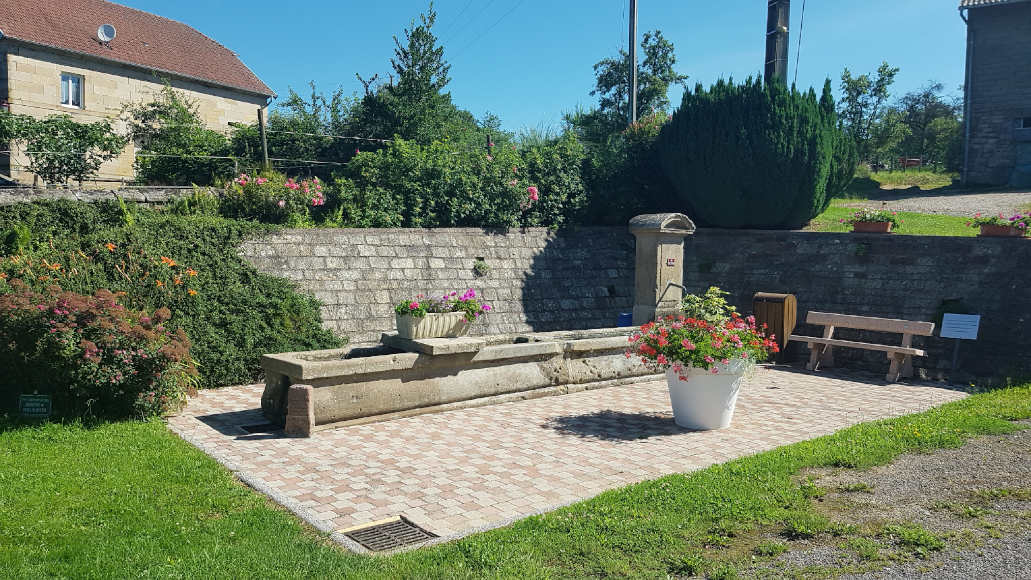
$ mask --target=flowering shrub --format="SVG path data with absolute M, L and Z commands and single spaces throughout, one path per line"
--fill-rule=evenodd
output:
M 762 329 L 758 328 L 753 315 L 743 319 L 735 312 L 725 322 L 716 324 L 684 315 L 668 316 L 657 322 L 651 322 L 640 327 L 630 338 L 631 347 L 626 351 L 627 358 L 638 355 L 643 363 L 674 371 L 681 380 L 688 380 L 688 367 L 701 368 L 715 374 L 735 360 L 744 360 L 751 364 L 765 359 L 770 352 L 776 353 L 780 350 L 772 335 L 766 337 L 764 324 Z
M 143 208 L 135 211 L 135 226 L 125 222 L 121 208 L 114 202 L 91 202 L 63 201 L 0 205 L 0 233 L 22 223 L 32 232 L 31 249 L 19 254 L 0 257 L 0 294 L 11 291 L 4 279 L 18 278 L 36 292 L 45 292 L 48 286 L 58 284 L 63 290 L 89 295 L 100 289 L 126 293 L 118 301 L 128 309 L 152 312 L 165 307 L 171 312 L 170 326 L 183 328 L 191 342 L 191 353 L 201 371 L 201 387 L 213 387 L 254 382 L 261 375 L 260 358 L 264 353 L 314 350 L 338 347 L 342 341 L 322 326 L 318 302 L 288 280 L 261 273 L 237 254 L 237 248 L 246 240 L 270 231 L 271 227 L 251 221 L 228 220 L 214 215 L 184 216 Z
M 183 330 L 165 327 L 171 313 L 164 307 L 151 314 L 127 309 L 119 303 L 120 295 L 102 289 L 88 296 L 64 291 L 55 286 L 42 293 L 33 291 L 19 280 L 9 280 L 10 292 L 0 295 L 0 362 L 5 370 L 0 379 L 5 405 L 12 405 L 19 392 L 51 394 L 56 414 L 71 417 L 91 416 L 109 418 L 142 417 L 159 415 L 182 408 L 187 393 L 196 383 L 197 370 L 189 353 L 190 343 Z
M 891 222 L 893 227 L 897 227 L 905 221 L 898 218 L 897 211 L 881 209 L 875 210 L 868 208 L 863 208 L 853 213 L 852 217 L 845 219 L 839 219 L 840 223 L 854 224 L 858 222 Z
M 255 176 L 242 173 L 231 181 L 226 187 L 221 206 L 221 213 L 227 217 L 255 220 L 266 223 L 297 225 L 312 224 L 312 211 L 325 205 L 325 199 L 322 182 L 316 177 L 309 180 L 298 181 L 278 173 L 270 172 Z
M 395 312 L 401 316 L 423 317 L 428 313 L 464 312 L 466 320 L 471 322 L 491 310 L 491 306 L 485 303 L 481 303 L 474 289 L 469 289 L 459 297 L 457 291 L 452 291 L 439 298 L 429 298 L 422 294 L 417 295 L 416 298 L 402 301 L 395 307 Z
M 523 225 L 557 225 L 553 217 L 563 206 L 564 192 L 553 190 L 536 181 L 538 172 L 531 172 L 523 162 L 518 151 L 508 147 L 492 147 L 489 152 L 457 145 L 449 141 L 435 141 L 425 145 L 399 139 L 376 151 L 359 153 L 335 176 L 341 202 L 333 221 L 336 225 L 355 227 L 511 227 Z
M 983 225 L 993 225 L 1014 227 L 1023 231 L 1026 233 L 1031 226 L 1031 211 L 1025 214 L 1018 213 L 1008 217 L 1001 213 L 997 215 L 987 216 L 977 212 L 972 219 L 965 224 L 969 227 L 979 227 Z

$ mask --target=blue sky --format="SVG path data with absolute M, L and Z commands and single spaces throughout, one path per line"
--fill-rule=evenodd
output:
M 591 65 L 627 46 L 627 0 L 437 0 L 438 23 L 435 28 L 452 66 L 450 90 L 456 103 L 479 117 L 488 111 L 501 117 L 505 129 L 559 128 L 562 113 L 596 101 L 588 95 L 595 82 Z M 310 79 L 326 92 L 339 86 L 348 94 L 362 90 L 354 74 L 386 76 L 393 47 L 392 37 L 429 5 L 426 0 L 309 0 L 305 1 L 151 0 L 121 0 L 125 4 L 190 24 L 238 53 L 249 66 L 281 96 L 291 87 L 302 93 Z M 944 83 L 949 93 L 958 93 L 964 74 L 965 27 L 957 12 L 957 0 L 807 0 L 797 79 L 800 86 L 819 86 L 830 76 L 836 88 L 841 71 L 846 66 L 855 73 L 874 71 L 883 59 L 901 68 L 894 90 L 897 95 L 935 80 Z M 676 46 L 679 71 L 706 85 L 722 77 L 742 78 L 762 71 L 767 0 L 639 0 L 639 32 L 659 28 Z M 803 1 L 792 1 L 791 58 L 790 76 L 794 77 Z M 675 105 L 679 100 L 679 92 L 670 95 Z

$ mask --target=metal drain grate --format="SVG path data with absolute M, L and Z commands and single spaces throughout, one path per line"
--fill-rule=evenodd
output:
M 240 429 L 250 434 L 261 433 L 274 433 L 283 429 L 284 428 L 280 425 L 269 423 L 240 426 Z
M 370 551 L 379 552 L 391 550 L 423 542 L 438 536 L 421 528 L 403 517 L 394 519 L 358 529 L 346 531 L 345 535 Z

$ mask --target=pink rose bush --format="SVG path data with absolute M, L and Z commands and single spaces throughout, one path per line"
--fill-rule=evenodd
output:
M 277 173 L 266 173 L 256 177 L 241 173 L 228 184 L 223 196 L 220 209 L 224 215 L 241 219 L 250 219 L 271 223 L 294 225 L 304 225 L 313 223 L 312 211 L 325 205 L 326 200 L 322 183 L 317 177 L 299 181 Z

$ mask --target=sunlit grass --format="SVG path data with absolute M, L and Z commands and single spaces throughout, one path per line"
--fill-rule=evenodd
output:
M 968 237 L 977 236 L 978 230 L 966 226 L 969 218 L 936 214 L 927 214 L 908 212 L 899 212 L 898 217 L 903 221 L 898 228 L 893 229 L 894 234 L 909 235 L 959 236 Z M 857 209 L 833 205 L 828 210 L 814 219 L 807 228 L 814 231 L 831 232 L 848 232 L 852 230 L 852 225 L 840 223 L 840 219 L 848 219 Z M 835 200 L 837 202 L 856 200 Z

